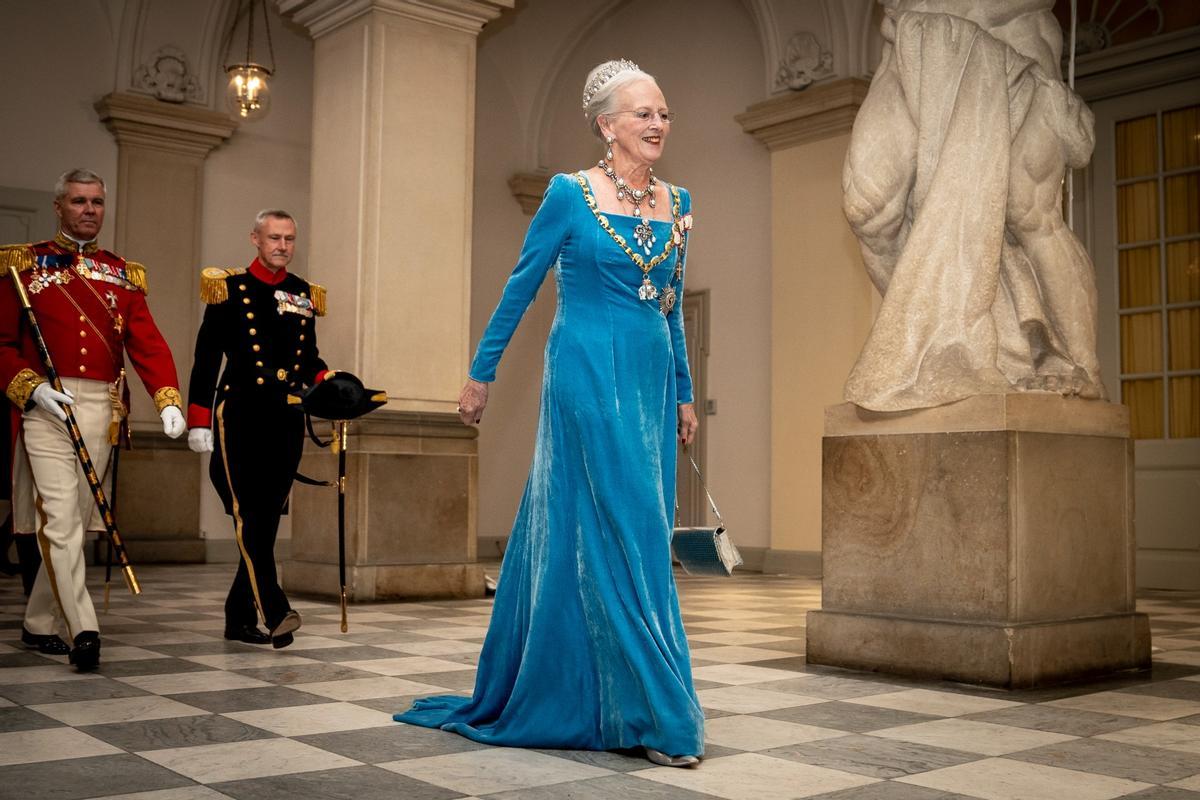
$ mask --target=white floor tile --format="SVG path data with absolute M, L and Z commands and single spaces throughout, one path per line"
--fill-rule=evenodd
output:
M 750 714 L 779 709 L 828 702 L 827 699 L 810 697 L 784 692 L 735 685 L 718 688 L 701 690 L 697 693 L 702 707 L 740 714 Z
M 516 748 L 492 748 L 452 754 L 383 763 L 377 766 L 429 783 L 467 794 L 481 795 L 587 779 L 613 774 L 608 770 L 559 757 Z
M 1045 705 L 1163 721 L 1200 714 L 1200 702 L 1117 691 L 1108 691 L 1051 701 Z
M 452 625 L 436 627 L 413 629 L 413 633 L 440 639 L 460 640 L 473 639 L 483 639 L 487 633 L 487 627 L 475 625 Z
M 477 654 L 481 651 L 482 643 L 477 641 L 473 642 L 466 642 L 450 640 L 432 640 L 424 641 L 405 642 L 374 645 L 378 648 L 416 655 L 431 656 L 471 654 Z
M 189 644 L 201 642 L 218 641 L 220 637 L 195 631 L 175 630 L 171 631 L 136 633 L 113 633 L 104 635 L 105 640 L 111 640 L 130 645 L 143 646 L 151 648 L 157 645 Z
M 117 680 L 157 695 L 165 695 L 263 687 L 273 685 L 267 682 L 232 672 L 217 670 L 196 672 L 157 674 L 137 676 L 118 677 Z
M 628 773 L 632 776 L 731 800 L 792 800 L 877 783 L 877 779 L 752 753 L 735 755 L 705 760 L 697 768 L 685 769 L 662 767 Z
M 952 717 L 1022 705 L 1021 703 L 994 698 L 971 696 L 962 694 L 922 689 L 907 690 L 847 699 L 844 702 L 946 717 Z
M 747 751 L 758 751 L 789 745 L 834 738 L 849 735 L 842 731 L 754 716 L 733 715 L 705 721 L 705 743 Z
M 227 800 L 228 796 L 204 786 L 186 786 L 177 788 L 111 796 L 105 796 L 102 800 Z
M 6 686 L 53 682 L 88 680 L 100 679 L 101 676 L 93 672 L 81 673 L 72 668 L 54 663 L 47 659 L 47 666 L 14 667 L 0 668 L 0 692 Z
M 320 663 L 311 659 L 296 655 L 290 655 L 276 650 L 264 650 L 260 652 L 232 653 L 193 656 L 186 656 L 182 659 L 218 669 L 232 670 Z
M 322 682 L 291 684 L 290 688 L 328 698 L 344 701 L 351 701 L 383 697 L 391 697 L 405 695 L 421 695 L 445 693 L 451 691 L 446 688 L 407 680 L 395 677 L 380 676 L 369 678 L 354 678 Z
M 716 633 L 705 633 L 689 636 L 690 640 L 718 645 L 749 645 L 783 641 L 787 641 L 789 637 L 746 631 L 729 631 Z
M 76 726 L 124 722 L 130 722 L 205 715 L 209 712 L 157 695 L 31 705 L 29 708 L 41 714 L 69 725 Z
M 1192 650 L 1173 650 L 1158 654 L 1154 654 L 1153 659 L 1156 662 L 1160 662 L 1185 665 L 1188 666 L 1200 666 L 1200 651 Z
M 693 669 L 693 679 L 735 685 L 740 685 L 808 677 L 808 673 L 802 673 L 771 668 L 739 664 L 719 664 L 700 667 Z
M 1143 746 L 1154 747 L 1182 752 L 1200 754 L 1200 726 L 1178 723 L 1165 722 L 1127 729 L 1097 736 L 1096 738 Z
M 1166 785 L 1171 787 L 1193 791 L 1200 792 L 1200 773 L 1192 776 Z
M 473 670 L 475 666 L 420 656 L 407 657 L 390 658 L 343 662 L 339 662 L 344 667 L 373 672 L 384 675 L 394 676 L 412 674 Z
M 718 646 L 690 650 L 693 659 L 726 663 L 744 663 L 762 661 L 772 659 L 787 658 L 796 654 L 789 652 L 742 646 Z
M 4 733 L 0 733 L 0 766 L 117 754 L 123 751 L 78 730 L 62 727 Z
M 357 761 L 287 738 L 265 739 L 138 752 L 143 758 L 204 784 L 332 769 L 360 765 Z
M 378 711 L 349 703 L 333 703 L 244 711 L 227 712 L 222 715 L 246 724 L 289 737 L 396 725 L 390 713 Z
M 129 645 L 105 645 L 102 649 L 102 661 L 107 662 L 133 661 L 142 660 L 159 659 L 167 657 L 160 653 L 146 649 Z
M 1151 787 L 1151 785 L 1113 777 L 999 758 L 992 758 L 896 779 L 897 781 L 949 792 L 955 792 L 989 800 L 1109 800 Z
M 1072 740 L 1079 737 L 1036 730 L 954 718 L 948 718 L 873 731 L 872 736 L 992 756 L 1008 754 L 1046 745 Z
M 758 621 L 750 619 L 743 619 L 735 620 L 714 618 L 700 622 L 690 622 L 686 625 L 689 631 L 700 630 L 704 629 L 718 631 L 764 631 L 774 628 L 790 627 L 799 623 Z

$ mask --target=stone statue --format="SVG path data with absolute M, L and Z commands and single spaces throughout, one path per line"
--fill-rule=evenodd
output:
M 1094 145 L 1093 114 L 1060 78 L 1061 31 L 1051 11 L 1053 0 L 884 0 L 884 55 L 855 123 L 843 174 L 844 212 L 860 241 L 868 274 L 883 296 L 880 313 L 845 387 L 845 399 L 867 409 L 897 411 L 936 406 L 980 394 L 1036 390 L 1093 398 L 1104 396 L 1096 354 L 1096 289 L 1091 259 L 1062 219 L 1062 181 L 1066 168 L 1086 165 Z

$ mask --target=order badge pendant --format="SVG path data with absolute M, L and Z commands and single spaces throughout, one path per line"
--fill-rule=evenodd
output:
M 658 298 L 659 294 L 658 289 L 652 284 L 647 276 L 645 276 L 642 284 L 639 288 L 638 293 L 639 299 L 646 301 L 654 300 Z
M 651 252 L 656 240 L 653 230 L 648 220 L 643 219 L 634 229 L 634 237 L 637 243 L 644 251 L 648 256 Z
M 673 286 L 667 284 L 663 289 L 659 297 L 659 301 L 660 309 L 664 316 L 669 314 L 673 308 L 676 302 L 676 293 Z

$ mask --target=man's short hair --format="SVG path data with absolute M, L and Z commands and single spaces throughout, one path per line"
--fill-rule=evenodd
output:
M 298 225 L 292 215 L 285 210 L 269 208 L 261 210 L 256 214 L 254 224 L 253 230 L 257 231 L 268 218 L 291 220 L 298 230 Z
M 102 190 L 106 191 L 104 180 L 96 173 L 84 168 L 73 168 L 61 174 L 55 185 L 55 199 L 62 199 L 66 194 L 66 187 L 68 183 L 89 184 L 98 184 Z

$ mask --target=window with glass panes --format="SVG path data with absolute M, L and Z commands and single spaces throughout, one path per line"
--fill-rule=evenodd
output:
M 1129 407 L 1134 438 L 1151 439 L 1200 437 L 1200 104 L 1120 121 L 1116 127 L 1116 159 L 1118 290 L 1121 401 Z

